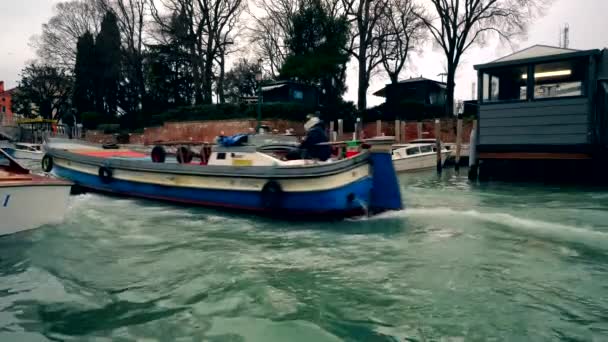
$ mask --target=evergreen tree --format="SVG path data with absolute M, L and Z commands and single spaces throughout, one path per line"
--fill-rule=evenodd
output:
M 72 103 L 76 111 L 78 121 L 82 113 L 87 112 L 91 112 L 95 110 L 95 84 L 94 82 L 96 70 L 95 55 L 95 45 L 93 36 L 89 31 L 78 38 L 77 46 L 76 61 L 74 71 L 74 90 L 72 96 Z
M 98 112 L 105 114 L 107 118 L 112 118 L 116 117 L 118 106 L 118 90 L 119 85 L 121 60 L 120 51 L 121 46 L 120 35 L 116 17 L 112 12 L 108 11 L 103 18 L 100 31 L 96 39 L 95 50 L 97 69 L 95 80 L 96 84 L 96 107 Z
M 348 36 L 348 23 L 344 17 L 333 17 L 323 5 L 320 0 L 307 0 L 293 17 L 291 29 L 288 36 L 287 43 L 289 54 L 281 69 L 281 78 L 294 79 L 319 86 L 322 92 L 322 104 L 331 108 L 341 103 L 341 95 L 346 91 L 345 80 L 346 64 L 348 60 L 348 53 L 346 47 Z

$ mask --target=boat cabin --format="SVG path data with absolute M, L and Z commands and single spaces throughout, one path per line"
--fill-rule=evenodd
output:
M 478 159 L 576 159 L 592 158 L 599 146 L 608 147 L 608 117 L 607 108 L 608 52 L 599 50 L 577 50 L 537 45 L 488 63 L 474 66 L 478 73 L 478 128 L 476 132 Z

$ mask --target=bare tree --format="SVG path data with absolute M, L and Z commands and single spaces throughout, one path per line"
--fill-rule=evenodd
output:
M 379 48 L 382 64 L 392 83 L 397 83 L 399 76 L 405 65 L 409 55 L 410 51 L 418 47 L 426 39 L 426 27 L 416 14 L 421 12 L 422 8 L 411 0 L 390 0 L 389 4 L 386 9 L 386 12 L 378 26 L 377 36 L 383 37 L 379 41 Z
M 48 22 L 42 25 L 42 32 L 40 36 L 35 39 L 33 44 L 40 59 L 47 64 L 59 66 L 68 70 L 73 68 L 76 58 L 76 45 L 78 38 L 88 31 L 95 35 L 99 31 L 101 20 L 103 13 L 99 8 L 94 0 L 73 0 L 56 3 L 54 10 L 55 13 Z
M 351 44 L 350 53 L 356 59 L 358 66 L 358 98 L 357 105 L 360 110 L 365 109 L 367 104 L 367 91 L 371 77 L 376 69 L 382 62 L 382 56 L 380 50 L 380 43 L 386 33 L 382 35 L 378 35 L 378 27 L 380 24 L 389 4 L 389 0 L 342 0 L 343 10 L 348 17 L 351 24 Z
M 230 34 L 235 26 L 246 4 L 244 0 L 197 0 L 201 12 L 206 22 L 203 38 L 206 44 L 204 78 L 203 88 L 206 102 L 211 103 L 213 86 L 214 73 L 213 69 L 215 59 L 218 54 L 224 54 L 226 45 L 231 41 Z
M 456 72 L 462 56 L 471 46 L 477 43 L 481 43 L 490 35 L 497 36 L 509 42 L 518 36 L 526 33 L 528 23 L 538 14 L 542 12 L 543 5 L 551 0 L 429 0 L 434 16 L 428 16 L 419 12 L 418 16 L 429 30 L 435 41 L 441 48 L 445 54 L 447 61 L 447 86 L 446 115 L 452 115 L 454 99 L 455 79 Z
M 178 40 L 190 54 L 191 63 L 193 67 L 193 74 L 196 103 L 211 103 L 213 94 L 214 68 L 216 59 L 223 46 L 222 36 L 231 31 L 234 24 L 242 12 L 245 5 L 244 0 L 159 0 L 158 2 L 164 7 L 164 11 L 173 14 L 169 16 L 163 15 L 153 0 L 152 4 L 152 14 L 156 22 L 162 27 L 164 31 L 172 33 L 174 39 Z
M 224 82 L 226 69 L 226 56 L 240 50 L 235 45 L 236 37 L 242 32 L 243 27 L 240 23 L 241 12 L 237 14 L 233 15 L 223 30 L 218 34 L 216 39 L 217 51 L 215 58 L 215 61 L 219 70 L 216 83 L 216 92 L 218 96 L 218 103 L 225 103 Z M 239 9 L 244 11 L 244 8 Z
M 254 24 L 250 34 L 250 41 L 256 46 L 258 57 L 261 58 L 270 75 L 274 78 L 278 77 L 280 69 L 287 55 L 287 47 L 285 42 L 287 35 L 291 28 L 292 19 L 299 8 L 299 0 L 253 0 L 254 7 L 263 12 L 264 16 L 256 16 L 250 11 Z

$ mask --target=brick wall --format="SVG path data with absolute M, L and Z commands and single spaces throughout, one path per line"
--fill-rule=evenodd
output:
M 457 119 L 442 119 L 440 122 L 441 127 L 440 134 L 440 140 L 444 142 L 456 142 L 456 135 Z M 406 122 L 404 126 L 402 122 L 401 139 L 404 142 L 414 140 L 418 138 L 417 122 Z M 422 138 L 433 139 L 435 138 L 435 125 L 434 121 L 431 120 L 422 122 Z M 382 122 L 382 126 L 381 132 L 388 136 L 395 136 L 395 121 L 389 122 Z M 363 127 L 364 133 L 366 137 L 372 137 L 376 136 L 377 128 L 377 124 L 374 122 L 364 124 Z M 463 128 L 462 139 L 464 143 L 468 143 L 472 127 L 472 121 L 463 121 Z
M 225 120 L 203 121 L 181 122 L 170 122 L 166 123 L 162 126 L 145 128 L 143 134 L 130 134 L 129 142 L 132 144 L 142 144 L 149 145 L 159 142 L 192 141 L 197 142 L 214 142 L 217 135 L 230 135 L 249 132 L 250 128 L 255 129 L 257 121 L 253 119 L 245 119 L 243 120 Z M 288 129 L 293 128 L 296 134 L 303 135 L 304 133 L 303 123 L 293 122 L 285 120 L 263 120 L 262 124 L 266 125 L 273 129 L 277 129 L 280 133 L 284 133 Z M 110 134 L 104 134 L 99 131 L 92 130 L 87 131 L 85 139 L 91 142 L 101 144 L 110 143 L 115 141 L 114 135 Z
M 230 135 L 249 132 L 249 128 L 255 128 L 257 124 L 256 120 L 250 119 L 243 120 L 228 120 L 181 122 L 172 122 L 166 123 L 162 126 L 145 128 L 143 134 L 132 133 L 129 140 L 131 144 L 151 145 L 157 142 L 191 141 L 196 142 L 214 142 L 216 137 L 221 134 Z M 266 120 L 261 123 L 274 129 L 278 129 L 280 133 L 284 133 L 288 128 L 293 128 L 297 135 L 304 135 L 303 123 L 294 122 L 283 120 Z M 444 142 L 456 142 L 456 119 L 443 119 L 441 123 L 441 135 L 440 139 Z M 85 140 L 95 143 L 102 144 L 116 142 L 113 134 L 104 134 L 99 131 L 89 130 L 86 134 Z M 407 122 L 401 129 L 401 142 L 407 142 L 418 138 L 417 122 Z M 422 121 L 422 138 L 435 139 L 435 121 Z M 388 136 L 395 136 L 395 121 L 381 123 L 381 132 Z M 375 137 L 377 129 L 376 122 L 363 124 L 365 137 Z M 468 144 L 472 126 L 472 122 L 466 120 L 463 124 L 463 142 Z M 337 140 L 348 140 L 352 139 L 352 133 L 346 133 L 341 137 Z

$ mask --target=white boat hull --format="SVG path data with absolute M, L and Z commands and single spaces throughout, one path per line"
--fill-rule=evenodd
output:
M 435 152 L 431 153 L 426 153 L 398 159 L 393 159 L 393 163 L 396 171 L 399 172 L 411 171 L 427 169 L 436 167 L 437 157 L 436 153 Z M 443 165 L 450 154 L 450 151 L 444 151 L 441 156 Z
M 67 207 L 70 191 L 70 185 L 10 185 L 2 186 L 0 182 L 0 235 L 10 234 L 39 227 L 46 224 L 56 224 L 63 221 Z
M 44 152 L 38 151 L 29 151 L 16 149 L 12 149 L 12 156 L 16 159 L 21 159 L 38 160 L 42 160 L 43 156 L 44 156 Z

